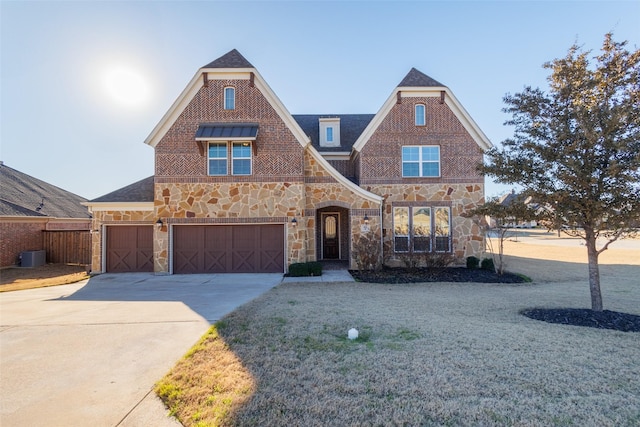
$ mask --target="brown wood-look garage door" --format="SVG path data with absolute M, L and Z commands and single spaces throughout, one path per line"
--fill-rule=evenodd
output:
M 153 259 L 153 226 L 144 226 L 111 226 L 107 227 L 106 236 L 106 272 L 154 272 Z
M 248 273 L 275 272 L 280 273 L 284 271 L 284 230 L 282 225 L 268 224 L 264 225 L 191 225 L 173 226 L 173 272 L 177 274 L 202 273 Z

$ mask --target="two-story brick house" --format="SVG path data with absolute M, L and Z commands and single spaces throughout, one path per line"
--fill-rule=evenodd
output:
M 162 273 L 251 272 L 285 272 L 290 263 L 320 260 L 346 260 L 353 266 L 353 242 L 363 233 L 375 233 L 391 252 L 387 258 L 409 252 L 452 252 L 460 259 L 483 252 L 483 237 L 478 227 L 460 215 L 484 201 L 483 177 L 474 169 L 491 144 L 448 88 L 413 68 L 397 86 L 377 114 L 321 115 L 291 115 L 254 67 L 235 49 L 200 69 L 145 141 L 155 149 L 155 175 L 87 203 L 93 215 L 93 271 L 153 271 Z

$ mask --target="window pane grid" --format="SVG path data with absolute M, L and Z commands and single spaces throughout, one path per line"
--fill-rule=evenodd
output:
M 227 143 L 211 143 L 208 150 L 209 164 L 209 175 L 227 175 Z
M 224 109 L 228 110 L 232 110 L 235 109 L 235 89 L 230 87 L 224 89 Z
M 232 175 L 251 175 L 251 144 L 247 143 L 233 143 L 232 148 Z
M 440 177 L 440 146 L 406 146 L 402 148 L 402 177 Z
M 413 206 L 411 207 L 393 207 L 394 251 L 419 253 L 428 252 L 451 252 L 452 246 L 450 207 L 427 207 Z
M 425 124 L 425 106 L 421 104 L 417 104 L 415 107 L 415 125 L 418 126 L 424 126 Z

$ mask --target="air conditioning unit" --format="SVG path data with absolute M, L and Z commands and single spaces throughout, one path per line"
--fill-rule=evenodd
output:
M 25 251 L 21 252 L 20 257 L 20 267 L 36 267 L 44 265 L 46 262 L 46 250 L 39 250 L 37 251 Z

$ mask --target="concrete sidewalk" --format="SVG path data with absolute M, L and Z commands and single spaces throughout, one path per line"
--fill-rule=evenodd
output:
M 3 427 L 16 426 L 176 426 L 180 424 L 166 416 L 166 410 L 153 392 L 153 386 L 207 330 L 212 322 L 280 283 L 283 275 L 200 275 L 160 276 L 140 274 L 104 274 L 76 284 L 4 293 L 0 295 L 0 423 Z

